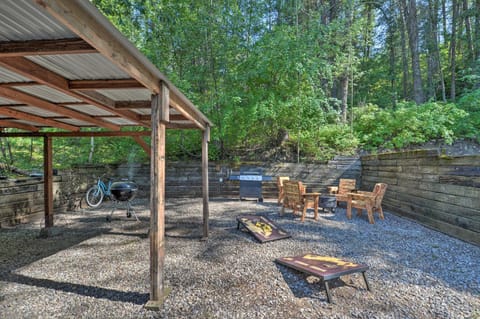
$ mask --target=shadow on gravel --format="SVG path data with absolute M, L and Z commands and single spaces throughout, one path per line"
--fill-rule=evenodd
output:
M 66 226 L 55 226 L 50 229 L 51 236 L 44 238 L 39 238 L 39 228 L 15 229 L 0 229 L 0 241 L 2 244 L 0 247 L 0 279 L 3 279 L 4 274 L 55 254 L 60 251 L 67 249 L 91 238 L 98 236 L 109 231 L 111 228 L 102 227 L 96 228 L 88 227 L 84 227 L 77 229 L 72 229 Z
M 12 273 L 2 278 L 3 280 L 16 283 L 43 288 L 52 289 L 59 291 L 97 298 L 136 304 L 139 305 L 144 305 L 149 299 L 149 294 L 147 293 L 127 292 L 85 285 L 64 282 L 60 282 L 46 279 L 40 279 Z

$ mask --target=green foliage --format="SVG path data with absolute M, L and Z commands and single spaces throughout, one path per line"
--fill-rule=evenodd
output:
M 480 89 L 467 94 L 460 98 L 457 104 L 459 108 L 467 112 L 468 112 L 469 116 L 459 123 L 457 128 L 460 135 L 468 138 L 475 139 L 480 142 Z
M 308 131 L 303 131 L 299 134 L 292 136 L 292 143 L 299 145 L 301 156 L 306 159 L 315 160 L 326 160 L 330 159 L 335 155 L 350 155 L 354 154 L 359 144 L 359 141 L 349 126 L 332 124 L 328 125 L 323 125 L 314 130 Z
M 424 143 L 433 139 L 442 139 L 451 144 L 455 138 L 461 136 L 457 129 L 468 113 L 458 108 L 455 104 L 449 103 L 436 103 L 432 102 L 419 105 L 404 102 L 399 104 L 397 109 L 393 110 L 383 110 L 374 105 L 369 105 L 355 109 L 355 115 L 354 130 L 359 137 L 363 147 L 367 149 L 384 148 L 401 148 L 416 144 Z

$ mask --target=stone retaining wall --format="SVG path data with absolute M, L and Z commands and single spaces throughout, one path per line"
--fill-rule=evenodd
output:
M 389 185 L 383 201 L 383 207 L 392 212 L 415 220 L 427 226 L 469 242 L 480 244 L 480 155 L 453 157 L 441 155 L 435 150 L 422 150 L 406 152 L 367 156 L 361 157 L 362 169 L 362 189 L 373 189 L 376 182 L 383 182 Z

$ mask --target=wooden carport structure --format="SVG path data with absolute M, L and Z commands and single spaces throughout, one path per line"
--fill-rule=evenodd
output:
M 151 309 L 160 308 L 164 298 L 163 272 L 164 252 L 165 170 L 165 141 L 166 129 L 198 129 L 202 131 L 203 225 L 203 236 L 208 237 L 208 145 L 211 122 L 87 0 L 1 0 L 0 5 L 0 137 L 17 136 L 36 136 L 44 138 L 45 228 L 53 226 L 52 161 L 52 141 L 53 137 L 78 136 L 131 136 L 151 154 L 150 287 L 150 299 L 146 306 Z M 124 126 L 140 126 L 146 129 L 140 132 L 122 131 Z M 102 127 L 100 132 L 85 132 L 81 128 Z M 4 132 L 4 128 L 16 128 L 26 132 Z M 151 135 L 151 145 L 147 144 L 140 136 Z M 61 132 L 46 132 L 43 128 L 58 128 Z

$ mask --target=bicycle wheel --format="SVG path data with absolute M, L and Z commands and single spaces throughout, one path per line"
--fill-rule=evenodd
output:
M 93 208 L 96 208 L 100 206 L 103 200 L 104 196 L 104 194 L 102 190 L 98 188 L 98 186 L 94 185 L 96 186 L 93 186 L 89 189 L 88 190 L 86 194 L 86 201 L 89 206 Z

